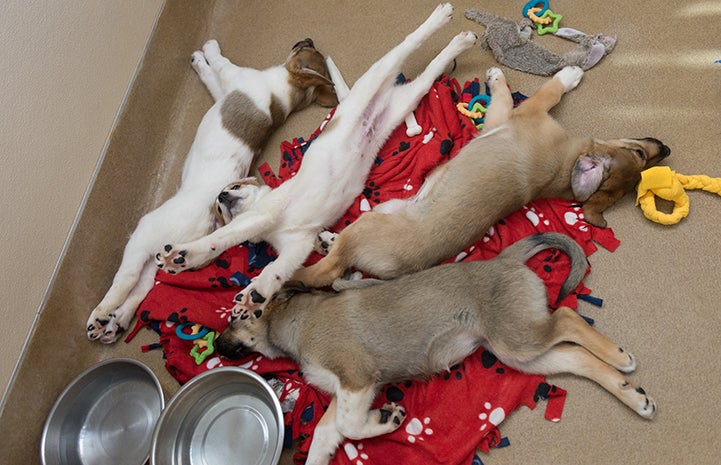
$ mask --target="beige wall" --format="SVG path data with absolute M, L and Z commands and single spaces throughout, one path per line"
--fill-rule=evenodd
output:
M 163 0 L 65 0 L 59 1 L 12 0 L 4 2 L 0 19 L 0 142 L 2 161 L 0 172 L 0 209 L 2 220 L 0 231 L 0 354 L 0 386 L 4 392 L 41 304 L 55 267 L 96 165 L 159 11 Z

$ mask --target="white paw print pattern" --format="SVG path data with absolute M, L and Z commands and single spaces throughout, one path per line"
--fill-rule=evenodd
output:
M 208 359 L 205 365 L 207 369 L 211 369 L 224 366 L 220 358 L 216 356 Z
M 492 410 L 492 405 L 489 401 L 484 404 L 484 411 L 480 413 L 478 417 L 483 423 L 480 427 L 480 431 L 485 431 L 488 427 L 489 423 L 490 425 L 497 426 L 505 419 L 506 415 L 505 411 L 502 407 L 498 407 Z
M 580 207 L 575 206 L 569 211 L 564 214 L 564 219 L 568 225 L 573 226 L 578 225 L 578 229 L 584 232 L 588 231 L 588 225 L 584 221 L 585 217 Z
M 406 191 L 411 191 L 415 188 L 414 187 L 411 183 L 411 179 L 409 178 L 404 185 L 403 188 Z
M 243 368 L 249 369 L 254 371 L 258 370 L 259 366 L 256 363 L 263 359 L 263 355 L 260 355 L 255 358 L 239 366 Z
M 216 309 L 215 312 L 219 317 L 222 321 L 223 320 L 230 322 L 232 314 L 232 309 L 229 309 L 225 307 L 221 307 L 220 309 Z
M 427 426 L 430 424 L 430 418 L 426 417 L 422 421 L 417 418 L 413 418 L 409 421 L 407 423 L 405 427 L 405 432 L 408 434 L 407 441 L 413 444 L 417 441 L 424 441 L 425 439 L 423 435 L 429 436 L 433 434 L 433 430 Z
M 371 206 L 367 198 L 363 198 L 360 202 L 359 208 L 361 212 L 366 212 L 371 210 Z
M 461 252 L 456 256 L 454 262 L 459 262 L 463 260 L 475 250 L 475 246 L 471 246 L 470 248 Z
M 346 442 L 343 447 L 345 453 L 349 460 L 354 462 L 357 465 L 364 465 L 364 460 L 368 460 L 369 456 L 363 451 L 364 446 L 361 442 L 356 445 L 350 442 Z
M 494 226 L 491 226 L 487 231 L 485 235 L 483 236 L 482 241 L 485 243 L 489 242 L 491 239 L 495 234 L 495 230 Z
M 542 212 L 538 212 L 534 207 L 528 208 L 529 207 L 524 207 L 526 217 L 533 225 L 535 227 L 542 223 L 544 225 L 549 227 L 550 223 L 545 217 Z

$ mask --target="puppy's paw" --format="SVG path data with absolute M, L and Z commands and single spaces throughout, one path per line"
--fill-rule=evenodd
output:
M 332 248 L 338 234 L 334 233 L 330 231 L 322 231 L 316 238 L 314 245 L 314 250 L 318 253 L 324 256 L 328 254 Z
M 470 31 L 462 31 L 453 38 L 451 42 L 452 45 L 458 48 L 459 51 L 464 51 L 470 48 L 475 44 L 477 40 L 477 36 L 474 32 Z
M 486 83 L 491 87 L 497 82 L 501 80 L 505 81 L 505 76 L 503 72 L 500 68 L 496 67 L 490 67 L 486 72 Z
M 198 73 L 204 67 L 209 66 L 205 58 L 203 53 L 200 51 L 195 51 L 191 56 L 191 65 Z
M 630 373 L 636 370 L 637 364 L 635 357 L 630 353 L 619 347 L 619 352 L 622 356 L 623 361 L 615 367 L 621 372 L 626 373 Z
M 177 250 L 170 244 L 166 244 L 164 247 L 162 252 L 158 252 L 155 256 L 156 265 L 161 269 L 171 274 L 174 274 L 178 272 L 183 271 L 189 266 L 187 258 L 188 250 Z
M 210 39 L 202 46 L 203 53 L 207 59 L 212 59 L 221 56 L 220 48 L 218 42 L 214 39 Z
M 115 314 L 102 311 L 100 308 L 96 308 L 91 314 L 86 324 L 86 330 L 88 339 L 92 341 L 98 340 L 105 344 L 109 344 L 114 343 L 125 329 L 119 322 Z
M 267 299 L 256 290 L 249 286 L 234 297 L 235 306 L 233 308 L 231 314 L 231 318 L 245 320 L 251 318 L 261 318 Z
M 386 424 L 395 429 L 401 426 L 406 417 L 406 413 L 404 408 L 394 403 L 385 403 L 379 411 L 380 416 L 379 421 L 380 424 Z
M 555 77 L 560 80 L 564 87 L 564 92 L 568 92 L 576 87 L 580 82 L 584 72 L 581 67 L 575 66 L 566 66 L 555 74 Z
M 653 419 L 657 412 L 657 406 L 655 401 L 652 397 L 648 396 L 643 388 L 629 385 L 627 388 L 632 390 L 631 394 L 633 398 L 632 402 L 628 405 L 642 417 L 649 420 Z
M 448 23 L 452 19 L 454 11 L 454 7 L 449 3 L 440 3 L 435 9 L 431 15 L 428 19 L 428 22 L 430 22 L 434 28 L 439 28 Z

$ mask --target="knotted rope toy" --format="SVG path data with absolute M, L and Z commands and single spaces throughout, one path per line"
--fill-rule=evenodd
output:
M 654 222 L 667 225 L 676 224 L 689 214 L 689 200 L 686 190 L 701 189 L 705 191 L 721 195 L 721 178 L 713 178 L 703 175 L 694 175 L 688 176 L 678 173 L 665 166 L 657 166 L 642 171 L 641 180 L 637 187 L 637 203 L 643 212 L 645 217 Z M 665 200 L 672 201 L 674 205 L 672 213 L 659 212 L 656 208 L 655 196 Z

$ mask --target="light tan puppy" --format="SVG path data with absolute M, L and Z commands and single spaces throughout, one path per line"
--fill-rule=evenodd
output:
M 326 464 L 344 437 L 357 440 L 390 432 L 398 428 L 404 420 L 405 412 L 401 406 L 389 404 L 377 411 L 368 410 L 382 384 L 433 375 L 449 368 L 484 345 L 501 361 L 522 372 L 539 374 L 572 373 L 595 381 L 644 418 L 652 418 L 657 410 L 654 402 L 642 389 L 632 385 L 621 372 L 631 372 L 637 367 L 633 356 L 608 340 L 589 325 L 574 311 L 564 306 L 549 314 L 545 284 L 524 262 L 543 249 L 556 248 L 570 255 L 572 268 L 561 292 L 561 299 L 576 287 L 584 275 L 587 266 L 586 257 L 579 245 L 567 236 L 555 232 L 531 236 L 508 247 L 496 259 L 442 265 L 387 281 L 371 280 L 344 282 L 344 286 L 355 286 L 338 293 L 316 291 L 294 295 L 292 290 L 283 291 L 271 302 L 262 318 L 235 319 L 216 341 L 216 348 L 221 355 L 235 359 L 255 351 L 270 357 L 290 356 L 298 362 L 308 382 L 333 395 L 333 399 L 315 431 L 307 464 Z
M 487 76 L 492 98 L 487 114 L 483 133 L 465 146 L 456 157 L 435 169 L 415 196 L 404 200 L 392 200 L 363 215 L 339 234 L 327 256 L 311 267 L 299 270 L 292 278 L 312 287 L 327 286 L 351 266 L 385 279 L 427 268 L 453 256 L 482 237 L 492 225 L 534 199 L 558 197 L 586 201 L 584 212 L 590 223 L 606 226 L 600 212 L 621 197 L 628 186 L 627 178 L 640 177 L 640 171 L 669 155 L 670 149 L 656 139 L 626 139 L 603 141 L 570 135 L 547 112 L 560 101 L 563 94 L 577 86 L 584 72 L 579 67 L 566 67 L 548 81 L 531 97 L 514 109 L 505 78 L 498 68 L 489 69 Z

